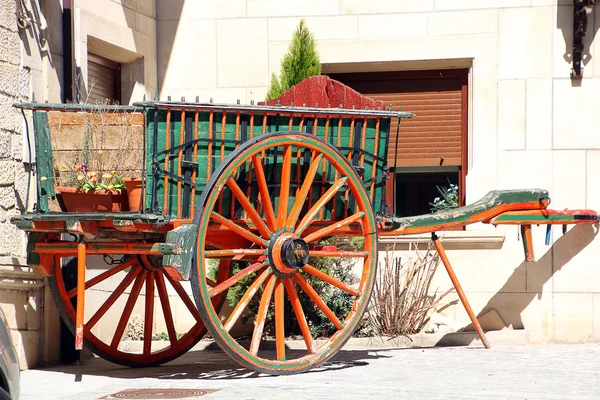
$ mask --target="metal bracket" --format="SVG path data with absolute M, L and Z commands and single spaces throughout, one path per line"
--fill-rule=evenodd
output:
M 584 45 L 583 41 L 587 30 L 588 16 L 592 13 L 594 5 L 600 2 L 600 0 L 574 0 L 574 11 L 573 44 L 573 66 L 571 76 L 572 79 L 583 79 L 582 55 L 584 51 Z

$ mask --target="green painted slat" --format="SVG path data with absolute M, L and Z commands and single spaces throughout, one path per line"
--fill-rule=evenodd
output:
M 158 109 L 158 120 L 154 121 L 155 109 L 150 108 L 147 112 L 147 170 L 148 188 L 152 187 L 154 180 L 152 156 L 154 149 L 155 122 L 157 125 L 156 152 L 160 153 L 167 147 L 178 146 L 181 116 L 181 111 L 172 108 L 170 127 L 170 143 L 166 144 L 166 125 L 167 109 Z M 376 132 L 376 119 L 367 119 L 365 148 L 364 165 L 364 179 L 369 180 L 374 176 L 379 177 L 383 176 L 388 138 L 389 118 L 381 117 L 380 122 L 379 133 Z M 225 123 L 223 127 L 223 112 L 214 109 L 212 133 L 213 142 L 210 163 L 211 175 L 219 165 L 236 147 L 235 143 L 227 142 L 222 146 L 218 140 L 223 138 L 228 141 L 241 140 L 241 131 L 236 133 L 236 112 L 249 121 L 249 114 L 243 111 L 230 111 L 226 113 Z M 157 211 L 169 216 L 177 216 L 177 180 L 169 176 L 166 193 L 169 205 L 168 210 L 163 210 L 165 191 L 163 174 L 159 173 L 156 189 L 156 203 L 159 207 Z M 342 118 L 342 130 L 338 129 L 339 118 L 330 118 L 327 140 L 330 144 L 344 148 L 352 148 L 354 139 L 351 130 L 351 118 Z M 197 147 L 197 156 L 195 161 L 198 165 L 196 181 L 196 194 L 193 200 L 196 204 L 206 184 L 209 152 L 209 144 L 205 141 L 199 141 Z M 279 149 L 276 165 L 273 152 L 266 154 L 265 171 L 268 181 L 279 182 L 281 157 L 283 149 Z M 271 115 L 266 119 L 266 132 L 289 131 L 290 117 Z M 344 215 L 344 191 L 340 190 L 339 194 L 335 199 L 336 216 L 332 216 L 333 200 L 325 209 L 324 219 L 342 219 Z M 209 110 L 199 110 L 197 131 L 199 139 L 209 139 Z M 263 128 L 263 114 L 255 113 L 252 126 L 248 123 L 247 140 L 261 135 Z M 376 212 L 380 212 L 385 183 L 381 178 L 376 181 L 373 199 L 373 206 Z M 314 116 L 303 118 L 300 114 L 292 117 L 292 132 L 307 131 L 308 122 L 314 122 Z M 308 167 L 302 158 L 298 163 L 295 152 L 292 161 L 292 183 L 301 184 L 296 178 L 297 166 L 303 173 Z M 317 120 L 312 133 L 325 140 L 325 123 L 327 115 L 321 115 Z M 222 202 L 223 206 L 222 215 L 231 218 L 231 193 L 225 189 Z M 234 179 L 242 183 L 242 188 L 246 193 L 247 171 L 251 169 L 248 161 L 241 174 Z M 168 169 L 172 173 L 177 173 L 177 150 L 170 153 Z M 335 179 L 333 171 L 329 168 L 325 173 L 327 185 L 333 183 Z M 250 201 L 256 202 L 258 190 L 254 183 L 250 188 Z M 377 154 L 378 158 L 373 172 L 373 156 L 376 136 L 378 137 Z M 165 168 L 165 154 L 156 157 L 158 168 Z M 309 203 L 313 204 L 320 196 L 320 190 L 313 190 Z M 151 205 L 152 191 L 148 190 L 146 194 L 146 204 Z M 321 182 L 321 174 L 319 170 L 315 182 Z M 344 156 L 348 157 L 348 149 L 341 150 Z M 355 117 L 357 121 L 363 121 L 363 117 Z M 277 196 L 273 196 L 273 201 L 278 202 Z M 368 190 L 371 183 L 366 183 Z M 293 204 L 293 196 L 289 204 Z M 302 118 L 304 124 L 300 127 Z
M 36 160 L 37 184 L 37 206 L 39 212 L 48 212 L 48 199 L 55 197 L 51 135 L 48 123 L 48 113 L 40 111 L 34 111 L 33 115 L 34 125 Z

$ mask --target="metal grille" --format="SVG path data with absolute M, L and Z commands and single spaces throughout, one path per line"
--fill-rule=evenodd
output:
M 220 389 L 159 389 L 129 389 L 101 398 L 105 400 L 122 399 L 183 399 L 201 396 L 218 391 Z

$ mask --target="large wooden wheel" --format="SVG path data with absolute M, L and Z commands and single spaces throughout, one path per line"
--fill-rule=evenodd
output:
M 182 283 L 172 278 L 161 266 L 161 257 L 145 255 L 131 255 L 87 280 L 85 284 L 85 317 L 83 331 L 84 345 L 100 357 L 118 364 L 133 367 L 144 367 L 160 365 L 176 358 L 188 351 L 205 335 L 206 330 L 193 301 Z M 77 258 L 55 255 L 53 259 L 54 274 L 49 277 L 51 291 L 60 314 L 67 327 L 75 334 L 77 290 Z M 218 281 L 223 281 L 229 276 L 230 262 L 223 260 L 219 269 Z M 93 264 L 105 267 L 100 256 L 89 256 L 86 261 L 89 273 Z M 141 345 L 135 346 L 135 342 L 122 340 L 129 335 L 129 331 L 133 331 Z M 152 341 L 154 333 L 167 333 L 162 337 L 169 342 Z M 178 321 L 187 320 L 187 325 L 179 325 L 185 332 L 176 332 L 175 317 Z M 219 310 L 225 296 L 220 296 L 214 300 L 214 307 Z M 208 286 L 218 284 L 209 280 Z
M 363 316 L 374 284 L 377 261 L 377 232 L 374 215 L 367 192 L 355 170 L 337 149 L 312 135 L 287 132 L 275 132 L 258 137 L 239 146 L 217 169 L 203 192 L 195 219 L 199 231 L 195 256 L 195 270 L 192 276 L 192 289 L 200 312 L 211 335 L 224 351 L 241 364 L 251 369 L 270 374 L 290 374 L 305 371 L 324 362 L 335 354 L 352 335 Z M 248 266 L 213 288 L 206 284 L 206 260 L 215 258 L 226 260 L 247 260 Z M 335 334 L 317 341 L 311 334 L 311 322 L 299 299 L 303 295 L 335 325 Z M 352 303 L 351 311 L 338 315 L 328 306 L 311 284 L 315 279 L 349 295 Z M 317 267 L 332 257 L 345 257 L 355 261 L 356 284 L 350 286 Z M 223 322 L 210 300 L 224 290 L 238 287 L 244 294 L 227 319 Z M 286 348 L 285 320 L 284 310 L 289 302 L 303 339 L 303 349 L 293 351 Z M 354 250 L 322 249 L 316 246 L 319 240 L 331 236 L 355 237 L 360 245 Z M 250 314 L 252 334 L 246 337 L 234 337 L 229 333 L 240 317 Z M 268 333 L 275 338 L 275 351 L 264 338 L 272 323 L 274 329 Z M 225 203 L 222 199 L 233 199 L 232 209 Z M 221 215 L 217 210 L 227 210 L 229 217 Z M 236 236 L 243 245 L 234 246 Z M 254 182 L 245 188 L 241 186 L 243 182 Z M 215 236 L 215 232 L 228 232 Z M 253 281 L 248 285 L 248 277 Z

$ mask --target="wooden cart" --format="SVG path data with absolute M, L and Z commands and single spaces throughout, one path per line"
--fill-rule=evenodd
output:
M 527 258 L 532 256 L 530 225 L 596 223 L 599 215 L 589 210 L 559 212 L 548 210 L 549 198 L 545 190 L 493 191 L 476 203 L 458 209 L 405 219 L 386 215 L 385 181 L 389 176 L 386 163 L 392 120 L 414 117 L 409 113 L 384 110 L 382 105 L 324 77 L 303 82 L 274 105 L 231 105 L 178 101 L 146 101 L 130 107 L 110 107 L 113 112 L 143 112 L 145 129 L 142 210 L 134 212 L 49 212 L 48 201 L 56 196 L 48 115 L 50 111 L 84 113 L 95 106 L 48 104 L 16 104 L 18 108 L 33 111 L 36 157 L 37 202 L 34 212 L 27 212 L 10 220 L 29 235 L 28 264 L 48 279 L 61 317 L 76 336 L 76 348 L 81 349 L 84 344 L 99 356 L 119 364 L 139 367 L 157 365 L 172 360 L 192 348 L 207 332 L 224 351 L 243 366 L 273 375 L 303 372 L 331 358 L 351 336 L 364 315 L 376 277 L 378 237 L 430 232 L 458 293 L 485 345 L 489 346 L 459 284 L 435 232 L 477 222 L 521 225 Z M 298 295 L 307 296 L 337 329 L 333 336 L 319 341 L 312 338 L 309 324 Z M 346 284 L 314 266 L 321 258 L 352 258 L 358 279 L 355 285 Z M 341 315 L 325 303 L 306 277 L 328 284 L 351 298 L 352 310 Z M 303 350 L 286 349 L 284 307 L 289 302 L 305 343 Z M 139 349 L 123 347 L 122 339 L 135 308 L 141 316 L 142 344 Z M 240 302 L 223 319 L 219 313 L 227 290 L 244 288 Z M 350 237 L 356 248 L 345 249 L 319 245 L 322 239 L 334 236 Z M 158 322 L 165 325 L 168 342 L 163 348 L 153 347 L 152 336 Z M 194 322 L 183 336 L 176 332 L 174 320 L 189 312 Z M 251 335 L 240 337 L 229 333 L 241 317 L 249 319 Z M 265 321 L 274 321 L 274 350 L 265 345 Z M 89 262 L 101 254 L 109 264 L 91 275 Z M 183 285 L 190 280 L 193 300 Z M 327 85 L 337 87 L 335 102 Z M 303 97 L 302 106 L 292 105 Z

